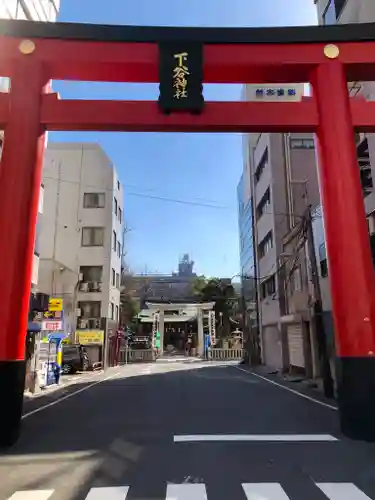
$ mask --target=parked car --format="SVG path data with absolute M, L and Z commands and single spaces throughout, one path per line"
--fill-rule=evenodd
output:
M 89 360 L 87 352 L 84 346 L 77 344 L 71 344 L 67 345 L 63 345 L 62 352 L 62 374 L 73 374 L 79 371 L 87 371 L 89 367 Z

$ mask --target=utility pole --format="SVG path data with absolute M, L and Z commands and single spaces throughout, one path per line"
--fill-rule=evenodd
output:
M 314 293 L 314 302 L 313 306 L 319 357 L 321 373 L 323 380 L 324 395 L 328 398 L 334 398 L 334 386 L 331 372 L 327 347 L 326 337 L 323 319 L 323 313 L 322 300 L 319 276 L 315 251 L 314 238 L 312 222 L 311 204 L 306 211 L 306 233 L 309 259 L 311 264 L 311 270 Z

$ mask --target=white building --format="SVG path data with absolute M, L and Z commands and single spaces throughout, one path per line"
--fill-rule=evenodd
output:
M 113 164 L 99 145 L 94 143 L 49 143 L 46 152 L 43 172 L 44 194 L 44 205 L 43 228 L 40 241 L 39 287 L 42 292 L 64 299 L 65 330 L 70 333 L 76 330 L 101 328 L 100 318 L 108 318 L 117 322 L 119 317 L 121 260 L 123 236 L 123 195 L 122 188 Z
M 0 0 L 0 18 L 4 19 L 18 19 L 51 22 L 55 21 L 60 7 L 60 0 Z
M 60 6 L 60 0 L 0 0 L 0 19 L 14 19 L 35 21 L 52 22 L 56 21 Z M 9 85 L 9 79 L 5 77 L 0 77 L 0 92 L 8 91 Z

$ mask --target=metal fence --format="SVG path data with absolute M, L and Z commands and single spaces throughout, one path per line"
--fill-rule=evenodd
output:
M 244 349 L 240 348 L 233 349 L 215 348 L 209 350 L 208 357 L 209 360 L 241 360 L 244 356 Z
M 122 364 L 126 363 L 139 362 L 151 362 L 156 360 L 155 353 L 153 349 L 139 349 L 135 350 L 122 348 L 120 351 L 120 357 L 119 362 Z

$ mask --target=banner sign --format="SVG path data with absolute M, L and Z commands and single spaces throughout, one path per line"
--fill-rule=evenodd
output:
M 89 331 L 84 330 L 80 331 L 76 331 L 76 338 L 78 343 L 82 345 L 101 344 L 101 346 L 104 342 L 104 331 Z

